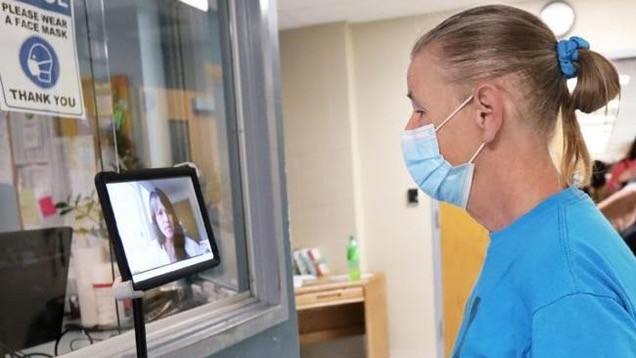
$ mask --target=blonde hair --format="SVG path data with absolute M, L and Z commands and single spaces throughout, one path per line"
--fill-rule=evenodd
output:
M 473 8 L 452 16 L 417 40 L 410 55 L 414 57 L 430 45 L 435 45 L 443 62 L 447 78 L 457 84 L 468 84 L 477 80 L 498 78 L 508 75 L 516 75 L 524 95 L 527 107 L 532 109 L 531 126 L 544 136 L 546 145 L 554 132 L 558 115 L 561 110 L 564 141 L 560 167 L 561 174 L 567 183 L 571 184 L 578 167 L 583 167 L 583 181 L 587 182 L 591 174 L 591 161 L 574 110 L 590 113 L 603 107 L 620 92 L 619 78 L 615 68 L 605 57 L 587 49 L 579 49 L 579 60 L 573 63 L 577 69 L 577 83 L 574 91 L 570 94 L 560 68 L 557 56 L 557 40 L 549 28 L 537 17 L 525 11 L 505 5 L 490 5 Z

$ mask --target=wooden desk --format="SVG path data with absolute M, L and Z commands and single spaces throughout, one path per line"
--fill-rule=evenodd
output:
M 389 358 L 389 342 L 387 310 L 384 275 L 376 273 L 359 281 L 353 282 L 326 278 L 307 283 L 295 290 L 296 305 L 298 316 L 299 333 L 301 344 L 313 343 L 343 337 L 366 334 L 366 352 L 368 358 Z

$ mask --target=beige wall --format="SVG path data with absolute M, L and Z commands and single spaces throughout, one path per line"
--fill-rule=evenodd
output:
M 417 33 L 416 19 L 409 22 L 396 21 L 391 30 L 338 23 L 281 32 L 282 87 L 292 239 L 294 247 L 318 246 L 322 249 L 332 269 L 338 273 L 347 271 L 344 256 L 348 233 L 357 233 L 364 251 L 363 266 L 367 271 L 381 271 L 387 274 L 387 283 L 392 353 L 394 357 L 418 357 L 435 355 L 435 336 L 430 201 L 424 197 L 418 207 L 406 207 L 406 189 L 412 186 L 410 177 L 404 169 L 399 147 L 399 134 L 410 108 L 405 96 L 404 71 L 408 61 L 408 49 Z M 377 54 L 377 48 L 389 49 Z
M 280 33 L 280 42 L 285 144 L 292 244 L 294 248 L 319 246 L 334 273 L 346 273 L 346 245 L 349 234 L 357 235 L 354 208 L 353 157 L 351 134 L 351 111 L 352 102 L 349 97 L 348 52 L 345 33 L 346 24 L 318 26 Z
M 357 117 L 361 179 L 355 183 L 362 188 L 364 215 L 362 223 L 365 232 L 364 243 L 367 254 L 366 266 L 373 271 L 384 271 L 387 277 L 387 283 L 392 357 L 434 357 L 436 353 L 432 239 L 432 218 L 430 200 L 421 194 L 419 206 L 406 206 L 406 189 L 415 186 L 404 166 L 400 146 L 400 133 L 410 112 L 410 105 L 406 97 L 406 84 L 405 75 L 409 60 L 410 47 L 423 28 L 433 26 L 440 16 L 428 16 L 424 18 L 411 18 L 355 25 L 351 26 L 354 49 L 354 62 Z
M 393 358 L 436 357 L 436 337 L 431 203 L 424 195 L 420 194 L 420 204 L 414 207 L 406 206 L 406 189 L 414 186 L 403 165 L 399 143 L 400 133 L 410 112 L 410 106 L 405 97 L 406 87 L 405 75 L 409 60 L 409 51 L 416 38 L 452 13 L 448 12 L 361 24 L 333 24 L 281 32 L 281 59 L 288 177 L 293 246 L 317 246 L 324 249 L 332 266 L 339 271 L 344 270 L 344 249 L 348 232 L 358 232 L 365 256 L 363 266 L 370 271 L 386 272 L 391 336 L 391 354 Z M 573 33 L 587 38 L 594 49 L 607 53 L 636 49 L 636 22 L 632 18 L 636 12 L 636 0 L 571 0 L 578 16 Z M 521 3 L 522 8 L 537 14 L 544 1 Z
M 610 55 L 620 52 L 628 51 L 635 55 L 636 45 L 636 22 L 634 18 L 636 14 L 636 0 L 606 0 L 602 1 L 594 0 L 570 0 L 575 9 L 577 18 L 571 34 L 580 36 L 589 41 L 592 48 L 596 51 Z M 544 2 L 528 2 L 519 7 L 537 13 Z

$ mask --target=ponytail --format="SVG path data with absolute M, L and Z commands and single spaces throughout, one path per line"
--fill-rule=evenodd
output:
M 566 183 L 569 185 L 574 183 L 583 185 L 589 182 L 591 175 L 591 160 L 589 152 L 587 148 L 575 113 L 575 109 L 571 107 L 562 109 L 563 145 L 563 154 L 561 158 L 561 163 L 560 172 Z
M 607 105 L 608 102 L 620 94 L 620 86 L 618 74 L 611 62 L 601 55 L 587 49 L 580 49 L 579 58 L 575 65 L 577 69 L 577 84 L 571 95 L 566 92 L 561 109 L 564 141 L 563 146 L 563 154 L 561 162 L 561 173 L 567 184 L 572 184 L 575 180 L 575 175 L 580 174 L 580 184 L 588 184 L 591 176 L 591 159 L 583 138 L 575 112 L 577 110 L 586 113 L 591 113 Z

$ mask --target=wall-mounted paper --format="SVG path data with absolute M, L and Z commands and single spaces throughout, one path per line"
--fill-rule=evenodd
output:
M 49 162 L 51 148 L 50 143 L 54 133 L 51 117 L 41 116 L 12 112 L 10 118 L 13 154 L 15 166 L 35 164 L 44 164 Z
M 40 215 L 38 211 L 38 208 L 35 194 L 33 190 L 29 188 L 24 188 L 19 191 L 19 198 L 20 210 L 23 224 L 25 229 L 32 228 L 36 226 L 40 223 Z
M 55 205 L 53 201 L 53 198 L 49 195 L 50 196 L 45 196 L 38 199 L 38 203 L 39 205 L 40 211 L 43 217 L 48 217 L 53 216 L 58 213 L 57 212 Z

